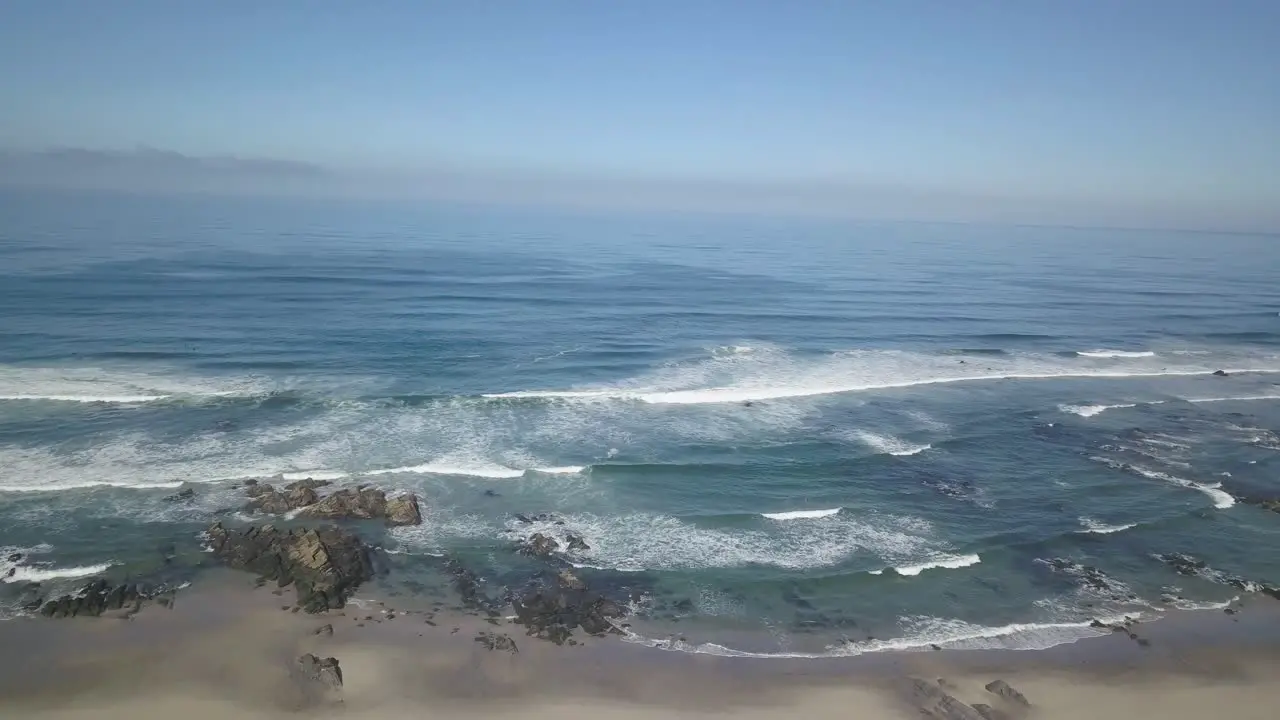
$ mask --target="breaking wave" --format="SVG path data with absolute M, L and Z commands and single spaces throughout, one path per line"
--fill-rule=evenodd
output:
M 826 517 L 838 514 L 842 509 L 841 507 L 819 510 L 779 512 L 780 513 L 761 513 L 762 516 L 769 519 L 779 521 L 783 521 L 799 519 L 810 519 Z
M 968 555 L 944 556 L 920 563 L 888 568 L 899 575 L 906 576 L 915 576 L 926 570 L 935 569 L 957 569 L 978 564 L 982 561 L 978 554 L 966 554 Z M 870 574 L 877 575 L 883 574 L 885 570 L 870 571 Z
M 1133 523 L 1112 525 L 1108 525 L 1097 521 L 1087 517 L 1082 517 L 1078 519 L 1084 528 L 1076 532 L 1088 534 L 1111 534 L 1121 532 L 1136 527 L 1138 523 Z
M 883 435 L 865 431 L 857 431 L 855 434 L 860 441 L 878 453 L 900 456 L 908 456 L 917 454 L 931 448 L 931 444 L 914 444 L 889 435 Z
M 569 533 L 584 539 L 591 549 L 570 554 L 575 561 L 595 567 L 629 571 L 765 565 L 788 569 L 803 569 L 837 565 L 861 550 L 897 562 L 934 551 L 930 524 L 917 518 L 881 516 L 861 521 L 836 512 L 809 518 L 807 522 L 781 522 L 771 531 L 752 529 L 724 529 L 700 527 L 694 523 L 666 515 L 640 514 L 605 516 L 572 513 L 549 521 L 525 523 L 514 520 L 507 523 L 507 537 L 527 538 L 538 532 L 556 539 L 565 548 Z
M 1087 351 L 1077 351 L 1076 355 L 1087 358 L 1103 358 L 1107 359 L 1118 358 L 1138 358 L 1153 357 L 1157 354 L 1152 351 L 1133 351 L 1102 349 Z
M 1078 415 L 1082 417 L 1091 417 L 1111 409 L 1131 408 L 1136 407 L 1136 404 L 1130 403 L 1128 404 L 1102 405 L 1060 405 L 1059 410 L 1065 413 L 1070 413 Z
M 0 580 L 6 583 L 35 582 L 44 582 L 57 579 L 72 579 L 92 576 L 100 574 L 112 567 L 114 563 L 104 563 L 96 565 L 63 568 L 37 567 L 21 565 L 12 568 L 13 574 L 8 574 Z

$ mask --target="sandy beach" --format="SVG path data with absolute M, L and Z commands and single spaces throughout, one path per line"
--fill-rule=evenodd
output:
M 525 636 L 521 627 L 461 613 L 398 609 L 367 599 L 318 616 L 296 612 L 268 587 L 257 588 L 248 574 L 217 570 L 179 593 L 171 609 L 152 604 L 132 618 L 15 619 L 0 624 L 0 716 L 32 718 L 281 718 L 302 715 L 365 718 L 437 717 L 608 718 L 798 715 L 813 718 L 914 718 L 923 714 L 912 693 L 913 679 L 925 680 L 968 705 L 987 704 L 1003 717 L 1072 718 L 1273 718 L 1280 699 L 1280 644 L 1276 640 L 1280 606 L 1262 597 L 1231 614 L 1214 611 L 1183 613 L 1135 628 L 1145 646 L 1120 633 L 1038 651 L 956 651 L 871 654 L 853 658 L 768 660 L 666 652 L 606 637 L 564 647 Z M 340 697 L 317 697 L 296 674 L 296 658 L 307 653 L 339 659 L 343 681 Z M 1029 699 L 1028 709 L 983 689 L 997 678 L 1006 681 Z M 487 649 L 476 637 L 509 635 L 517 650 Z

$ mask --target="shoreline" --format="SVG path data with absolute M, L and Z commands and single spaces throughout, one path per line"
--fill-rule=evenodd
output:
M 579 644 L 560 646 L 524 635 L 524 627 L 455 610 L 394 609 L 386 600 L 358 600 L 341 610 L 311 615 L 296 612 L 268 587 L 256 588 L 251 574 L 216 569 L 200 575 L 168 608 L 153 604 L 129 620 L 110 618 L 17 618 L 0 623 L 0 646 L 23 650 L 5 653 L 0 668 L 0 712 L 35 718 L 205 716 L 267 718 L 335 712 L 362 718 L 400 717 L 416 708 L 431 707 L 441 716 L 505 715 L 575 717 L 653 712 L 693 714 L 728 711 L 745 716 L 777 714 L 783 708 L 815 717 L 912 717 L 902 689 L 910 677 L 947 679 L 949 692 L 968 702 L 991 702 L 982 685 L 1000 677 L 1027 694 L 1040 717 L 1132 717 L 1130 713 L 1168 701 L 1167 717 L 1244 695 L 1261 715 L 1231 711 L 1231 718 L 1272 717 L 1280 692 L 1269 680 L 1280 667 L 1280 607 L 1265 597 L 1249 598 L 1234 611 L 1176 611 L 1134 628 L 1147 647 L 1120 632 L 1037 650 L 885 651 L 850 657 L 764 659 L 663 651 L 615 638 L 581 638 Z M 313 706 L 290 678 L 289 668 L 302 653 L 339 658 L 345 680 L 341 707 Z M 487 649 L 475 638 L 486 633 L 510 636 L 518 652 Z M 866 714 L 848 713 L 851 702 Z

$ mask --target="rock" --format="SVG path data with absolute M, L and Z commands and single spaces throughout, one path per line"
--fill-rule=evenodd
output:
M 500 497 L 499 493 L 491 489 L 484 490 L 483 496 L 493 498 Z
M 1226 371 L 1220 369 L 1211 373 L 1215 376 L 1222 377 L 1227 377 L 1230 375 Z
M 586 590 L 587 586 L 582 580 L 575 575 L 568 569 L 563 569 L 558 575 L 558 580 L 561 586 L 568 590 Z
M 326 624 L 319 627 L 311 633 L 314 635 L 332 636 L 334 631 L 332 624 Z
M 997 695 L 1013 703 L 1028 707 L 1031 706 L 1026 697 L 1003 680 L 998 679 L 984 686 L 987 691 Z
M 14 553 L 7 556 L 7 561 L 11 563 L 16 563 L 22 561 L 23 557 L 24 557 L 22 553 Z
M 309 653 L 297 658 L 297 670 L 304 683 L 304 691 L 314 698 L 330 702 L 341 702 L 341 692 L 343 684 L 343 677 L 339 662 L 335 657 L 319 658 Z
M 39 612 L 46 618 L 62 618 L 84 616 L 97 617 L 106 612 L 131 608 L 135 610 L 141 607 L 143 601 L 153 598 L 160 593 L 134 584 L 111 585 L 104 578 L 91 582 L 75 593 L 62 596 L 44 603 Z
M 1225 608 L 1224 609 L 1224 613 L 1230 615 L 1234 615 L 1238 612 L 1234 609 L 1229 607 Z
M 976 703 L 971 707 L 978 712 L 981 716 L 987 720 L 1010 720 L 1010 715 L 989 705 Z
M 566 546 L 568 551 L 585 551 L 590 550 L 590 547 L 581 536 L 570 533 L 566 537 Z
M 249 511 L 257 511 L 273 514 L 284 514 L 316 503 L 320 499 L 308 481 L 300 481 L 286 486 L 285 490 L 281 491 L 268 484 L 257 484 L 246 488 L 246 494 L 252 499 L 245 508 Z
M 560 548 L 559 544 L 555 539 L 540 533 L 536 533 L 525 541 L 520 549 L 521 552 L 532 557 L 547 557 Z
M 910 701 L 925 715 L 943 720 L 988 720 L 975 709 L 951 696 L 933 682 L 920 678 L 911 678 L 907 686 L 907 693 Z
M 180 491 L 172 495 L 163 498 L 164 501 L 173 503 L 180 502 L 189 502 L 193 500 L 195 496 L 195 490 L 189 488 Z
M 343 607 L 351 593 L 374 574 L 370 549 L 356 536 L 345 530 L 333 527 L 281 530 L 270 525 L 250 526 L 242 530 L 232 530 L 216 522 L 206 533 L 214 555 L 230 567 L 256 573 L 266 580 L 276 580 L 281 587 L 295 585 L 298 606 L 311 613 Z
M 311 478 L 304 479 L 292 482 L 284 486 L 286 491 L 300 489 L 309 489 L 314 490 L 318 488 L 330 486 L 332 482 L 325 480 L 318 480 Z
M 412 493 L 395 498 L 386 501 L 386 524 L 392 526 L 420 525 L 422 520 L 418 498 Z
M 507 635 L 503 634 L 499 635 L 492 632 L 487 632 L 476 636 L 475 641 L 481 644 L 487 649 L 491 651 L 506 651 L 514 654 L 519 652 L 515 641 Z

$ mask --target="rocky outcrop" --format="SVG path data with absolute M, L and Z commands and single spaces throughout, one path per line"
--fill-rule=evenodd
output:
M 477 635 L 474 640 L 490 651 L 505 651 L 514 654 L 519 653 L 518 648 L 514 640 L 505 634 L 498 634 L 491 632 L 486 632 Z
M 906 695 L 909 702 L 916 707 L 923 716 L 945 720 L 988 720 L 975 709 L 950 695 L 934 682 L 920 678 L 910 678 L 906 686 Z
M 570 552 L 581 552 L 590 550 L 590 546 L 588 545 L 583 537 L 569 532 L 566 537 L 566 550 Z
M 206 532 L 211 549 L 215 556 L 230 567 L 256 573 L 266 580 L 276 580 L 281 588 L 293 584 L 296 591 L 297 605 L 307 612 L 319 612 L 343 607 L 351 593 L 374 574 L 370 549 L 356 536 L 345 530 L 333 527 L 283 530 L 270 525 L 252 526 L 239 530 L 227 528 L 216 522 Z
M 975 703 L 971 707 L 980 714 L 986 720 L 1011 720 L 1010 715 L 989 705 L 980 703 Z
M 113 585 L 103 579 L 93 581 L 83 587 L 80 591 L 47 601 L 40 608 L 40 614 L 47 618 L 63 618 L 85 616 L 97 617 L 112 611 L 133 612 L 140 610 L 144 602 L 159 595 L 164 590 L 150 588 L 144 585 L 130 584 Z
M 528 634 L 561 644 L 568 639 L 573 629 L 580 628 L 588 634 L 597 635 L 620 632 L 611 621 L 626 615 L 625 607 L 593 592 L 581 580 L 571 575 L 573 581 L 567 583 L 559 576 L 556 582 L 539 584 L 512 598 L 516 621 L 527 628 Z
M 1003 680 L 998 679 L 986 685 L 985 689 L 989 692 L 994 694 L 1012 703 L 1026 707 L 1030 707 L 1030 703 L 1024 695 Z
M 415 525 L 421 523 L 421 515 L 417 497 L 411 494 L 388 501 L 385 492 L 378 489 L 361 487 L 353 490 L 349 489 L 337 491 L 302 510 L 300 515 L 306 517 L 330 519 L 382 519 L 389 525 Z
M 422 521 L 421 512 L 417 495 L 409 494 L 389 499 L 386 503 L 386 523 L 391 526 L 399 526 L 420 525 Z
M 250 487 L 246 493 L 252 498 L 245 510 L 256 511 L 272 514 L 282 514 L 311 505 L 319 501 L 319 497 L 312 486 L 308 484 L 292 483 L 282 491 L 268 484 L 256 484 Z
M 320 658 L 309 653 L 298 658 L 296 662 L 297 673 L 302 683 L 302 689 L 309 699 L 330 703 L 342 703 L 343 676 L 338 659 L 332 657 Z
M 1223 370 L 1219 369 L 1220 370 L 1215 370 L 1212 374 L 1219 377 L 1228 377 L 1229 373 Z
M 545 558 L 549 556 L 560 549 L 559 543 L 553 538 L 541 533 L 536 533 L 522 542 L 519 549 L 521 553 L 533 557 Z
M 337 491 L 322 498 L 316 489 L 330 485 L 329 481 L 308 479 L 291 482 L 280 490 L 269 484 L 248 481 L 245 485 L 245 492 L 251 499 L 245 510 L 275 514 L 283 514 L 296 511 L 303 517 L 337 520 L 357 520 L 382 519 L 390 526 L 413 525 L 421 524 L 422 520 L 418 498 L 413 493 L 389 499 L 383 490 L 361 487 Z

